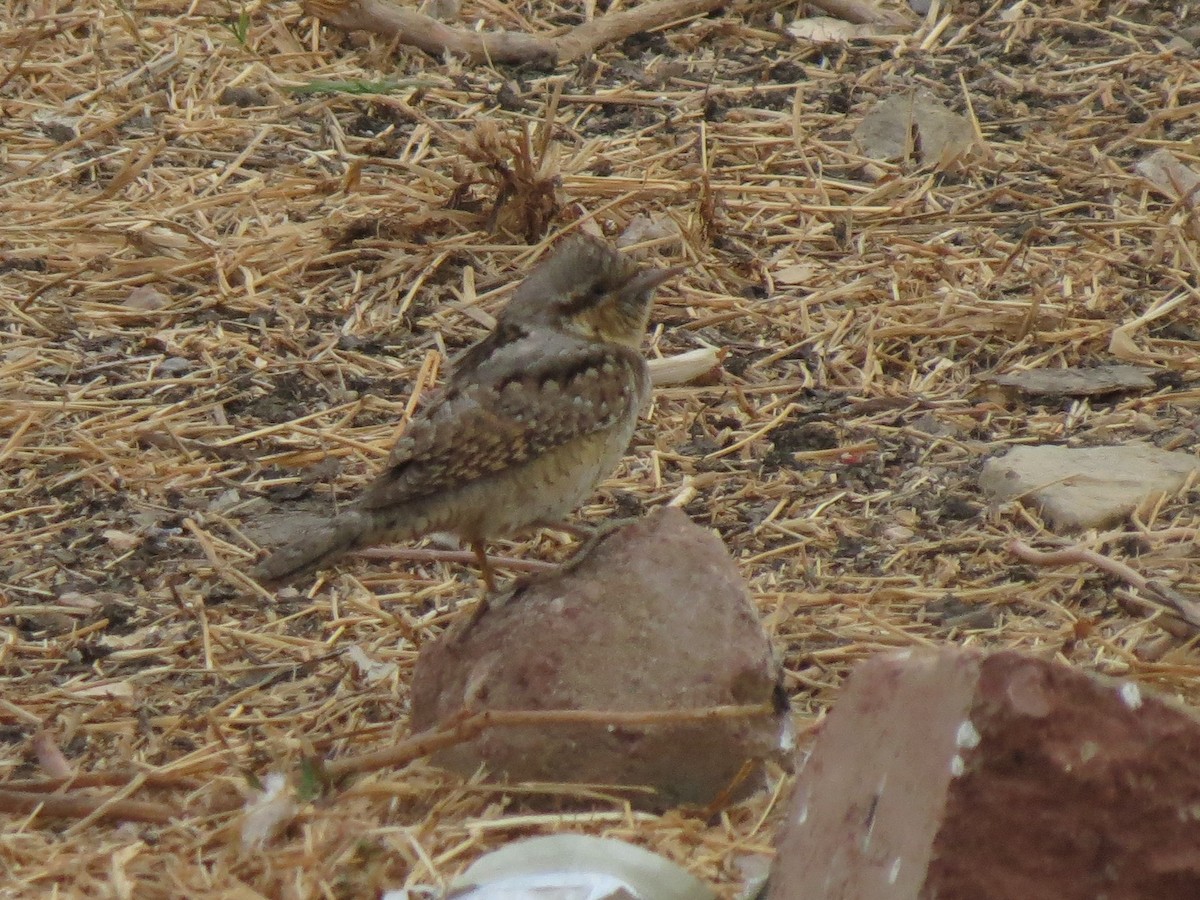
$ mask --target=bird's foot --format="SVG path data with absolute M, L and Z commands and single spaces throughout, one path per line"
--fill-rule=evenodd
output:
M 580 526 L 580 530 L 572 532 L 582 536 L 583 544 L 575 553 L 558 568 L 557 574 L 565 574 L 573 571 L 580 565 L 612 534 L 640 520 L 637 518 L 622 518 L 609 520 L 595 527 Z
M 500 594 L 497 590 L 490 559 L 486 554 L 481 543 L 472 544 L 472 551 L 485 583 L 485 590 L 473 608 L 465 627 L 469 629 L 484 617 L 495 601 L 497 605 L 502 605 L 520 594 L 549 571 L 555 574 L 565 574 L 573 571 L 589 557 L 599 545 L 613 533 L 640 520 L 634 518 L 611 519 L 595 527 L 576 523 L 558 522 L 543 526 L 555 530 L 567 532 L 581 541 L 583 545 L 567 560 L 557 568 L 547 563 L 525 562 L 530 569 L 536 566 L 534 574 L 520 576 L 511 587 Z
M 464 631 L 470 630 L 485 616 L 490 609 L 502 607 L 523 590 L 525 585 L 537 576 L 524 576 L 516 581 L 512 586 L 502 592 L 488 589 L 483 592 L 472 608 L 464 626 Z

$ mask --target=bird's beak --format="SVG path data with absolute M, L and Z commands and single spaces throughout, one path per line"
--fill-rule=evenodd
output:
M 636 296 L 649 293 L 668 280 L 686 271 L 690 267 L 684 266 L 644 270 L 634 275 L 621 291 L 628 296 Z

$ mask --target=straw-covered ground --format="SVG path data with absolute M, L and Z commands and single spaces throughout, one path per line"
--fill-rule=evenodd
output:
M 15 0 L 0 10 L 0 492 L 0 790 L 75 771 L 61 817 L 0 812 L 0 892 L 5 896 L 370 896 L 381 887 L 443 883 L 484 850 L 521 836 L 577 829 L 653 847 L 733 895 L 743 855 L 768 851 L 787 778 L 774 775 L 775 791 L 724 809 L 650 816 L 565 788 L 471 784 L 418 761 L 322 790 L 311 762 L 389 746 L 406 735 L 407 688 L 418 649 L 474 603 L 479 585 L 469 566 L 355 559 L 278 596 L 248 582 L 261 515 L 352 498 L 448 355 L 480 337 L 513 283 L 560 233 L 584 227 L 615 237 L 649 222 L 648 260 L 690 267 L 661 291 L 646 352 L 666 356 L 708 345 L 728 352 L 719 382 L 660 389 L 625 461 L 581 514 L 588 520 L 637 513 L 681 497 L 693 519 L 718 531 L 739 563 L 783 661 L 798 724 L 823 714 L 852 663 L 880 649 L 944 643 L 1028 650 L 1200 701 L 1200 656 L 1118 598 L 1123 584 L 1088 567 L 1032 568 L 1005 549 L 1014 536 L 1044 548 L 1058 541 L 1028 509 L 989 506 L 975 485 L 983 460 L 1018 443 L 1102 444 L 1138 439 L 1179 450 L 1197 439 L 1200 235 L 1194 199 L 1174 202 L 1135 173 L 1136 162 L 1161 147 L 1199 171 L 1200 66 L 1186 42 L 1167 45 L 1200 11 L 1193 2 L 1066 0 L 949 3 L 904 35 L 819 46 L 787 35 L 797 5 L 746 2 L 620 42 L 553 72 L 468 64 L 321 26 L 294 2 Z M 982 143 L 964 164 L 941 171 L 866 161 L 850 138 L 874 103 L 917 87 L 968 117 Z M 1185 491 L 1117 531 L 1071 538 L 1188 592 L 1197 585 L 1195 491 Z M 1031 401 L 984 390 L 987 377 L 1020 369 L 1110 362 L 1121 358 L 1163 369 L 1158 390 L 1092 401 Z M 260 848 L 242 847 L 240 797 L 271 772 L 287 774 L 299 799 L 294 823 Z M 543 2 L 463 1 L 461 23 L 539 33 L 580 22 L 585 10 Z M 558 560 L 570 546 L 547 535 L 495 548 L 503 554 Z M 140 802 L 149 821 L 113 822 L 97 798 Z

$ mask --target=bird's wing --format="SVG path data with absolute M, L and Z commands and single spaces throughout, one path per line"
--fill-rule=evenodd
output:
M 357 505 L 367 510 L 401 504 L 447 491 L 477 479 L 522 464 L 573 439 L 608 428 L 641 406 L 648 381 L 645 361 L 637 352 L 621 346 L 592 344 L 553 332 L 531 332 L 498 347 L 487 357 L 453 378 L 442 394 L 415 416 L 393 449 L 385 471 L 367 487 Z

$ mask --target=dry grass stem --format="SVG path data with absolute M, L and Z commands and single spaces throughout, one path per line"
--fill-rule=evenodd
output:
M 713 814 L 632 815 L 621 798 L 575 785 L 503 786 L 434 769 L 409 731 L 410 679 L 422 648 L 468 616 L 480 590 L 473 568 L 433 548 L 380 548 L 276 593 L 260 590 L 245 575 L 281 519 L 336 513 L 376 474 L 399 430 L 442 381 L 445 363 L 482 336 L 522 275 L 564 234 L 583 229 L 632 244 L 647 265 L 688 267 L 660 290 L 645 348 L 657 368 L 700 360 L 658 387 L 624 461 L 577 514 L 592 526 L 673 503 L 726 542 L 779 654 L 797 722 L 819 720 L 854 663 L 881 650 L 937 644 L 1028 650 L 1200 703 L 1200 663 L 1191 598 L 1200 596 L 1196 485 L 1089 544 L 1142 579 L 1080 559 L 1042 567 L 1009 551 L 1060 543 L 1032 509 L 990 505 L 976 484 L 984 459 L 1022 444 L 1100 445 L 1138 439 L 1186 450 L 1200 429 L 1200 221 L 1186 199 L 1200 89 L 1190 33 L 1163 3 L 1067 0 L 946 2 L 901 38 L 807 41 L 787 34 L 791 7 L 717 1 L 610 5 L 465 0 L 423 51 L 369 31 L 325 27 L 299 2 L 16 0 L 0 6 L 0 780 L 0 862 L 6 896 L 367 896 L 448 883 L 475 858 L 516 837 L 570 829 L 631 840 L 679 861 L 729 899 L 742 892 L 739 859 L 769 851 L 791 778 L 773 771 L 768 790 Z M 957 170 L 865 158 L 852 135 L 877 102 L 921 89 L 971 122 L 982 152 Z M 304 803 L 290 826 L 247 853 L 236 836 L 249 781 L 302 772 L 313 759 L 356 773 L 354 788 Z M 996 395 L 985 383 L 1008 372 L 1125 362 L 1155 367 L 1152 388 L 1079 400 Z M 549 531 L 496 546 L 514 570 L 564 562 L 578 548 Z M 503 32 L 554 69 L 502 63 L 490 40 Z M 878 0 L 878 10 L 912 21 L 900 0 Z M 873 7 L 834 13 L 879 22 Z

